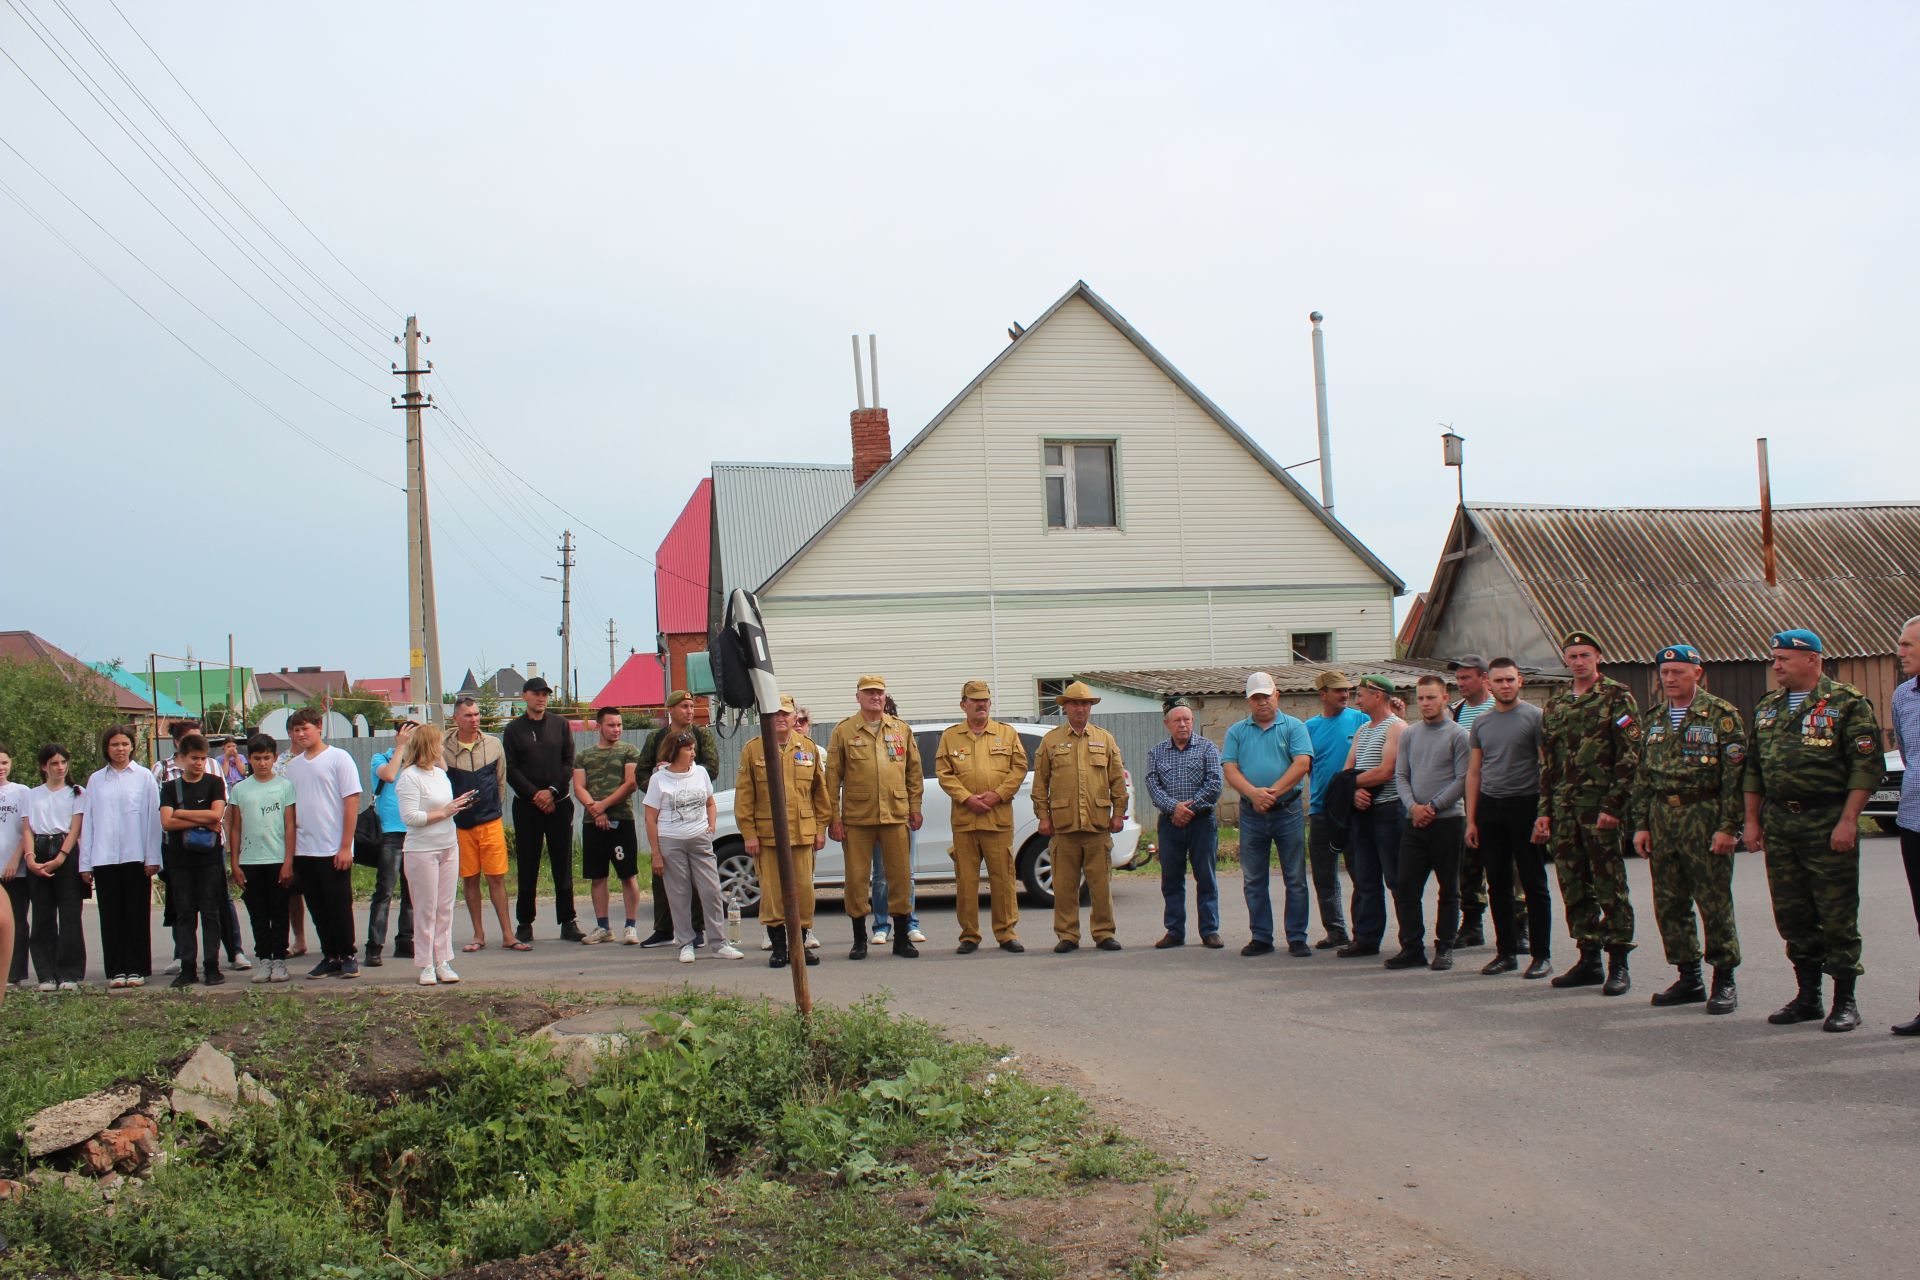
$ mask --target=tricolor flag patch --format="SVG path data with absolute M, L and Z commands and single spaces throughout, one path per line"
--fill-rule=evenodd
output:
M 1631 713 L 1625 713 L 1615 721 L 1616 728 L 1623 728 L 1631 724 L 1634 718 Z

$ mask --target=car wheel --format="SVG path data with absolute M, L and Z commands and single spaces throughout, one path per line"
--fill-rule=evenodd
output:
M 1041 908 L 1052 908 L 1054 901 L 1052 890 L 1052 861 L 1049 841 L 1042 836 L 1028 842 L 1017 859 L 1017 873 L 1025 889 L 1025 896 L 1031 905 Z
M 722 900 L 738 897 L 743 917 L 758 917 L 761 892 L 755 856 L 747 853 L 742 843 L 730 842 L 715 852 Z

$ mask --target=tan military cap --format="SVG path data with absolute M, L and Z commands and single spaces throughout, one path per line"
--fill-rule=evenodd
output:
M 871 689 L 884 691 L 887 687 L 884 676 L 876 674 L 868 674 L 860 677 L 856 687 L 857 691 L 865 691 Z
M 1070 683 L 1055 699 L 1058 704 L 1073 702 L 1098 703 L 1101 699 L 1087 684 L 1077 680 Z
M 962 699 L 990 699 L 992 695 L 990 687 L 986 680 L 972 679 L 965 682 L 961 694 Z
M 1352 682 L 1344 672 L 1339 670 L 1328 670 L 1321 673 L 1315 677 L 1314 686 L 1315 690 L 1350 690 L 1354 687 Z
M 779 711 L 790 714 L 796 712 L 796 704 L 794 699 L 788 695 L 782 695 L 779 702 Z

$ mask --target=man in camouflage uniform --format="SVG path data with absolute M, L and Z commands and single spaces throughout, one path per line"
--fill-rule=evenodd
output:
M 1570 687 L 1554 693 L 1543 709 L 1540 814 L 1535 823 L 1534 841 L 1547 843 L 1555 861 L 1569 930 L 1579 947 L 1580 962 L 1552 980 L 1555 988 L 1601 984 L 1605 995 L 1623 995 L 1631 988 L 1627 957 L 1633 946 L 1634 920 L 1624 866 L 1621 824 L 1629 816 L 1629 787 L 1638 759 L 1642 731 L 1633 699 L 1624 685 L 1599 674 L 1600 644 L 1590 632 L 1575 629 L 1563 640 L 1563 657 L 1574 678 Z M 1598 957 L 1603 946 L 1609 958 L 1604 974 Z
M 1656 913 L 1666 957 L 1680 972 L 1676 983 L 1651 997 L 1656 1007 L 1705 1002 L 1709 1014 L 1729 1014 L 1738 1006 L 1734 972 L 1740 961 L 1732 893 L 1733 857 L 1741 814 L 1746 731 L 1733 705 L 1699 688 L 1704 659 L 1694 646 L 1676 643 L 1659 651 L 1655 660 L 1665 701 L 1649 711 L 1632 796 L 1635 853 L 1650 858 Z M 1702 948 L 1694 917 L 1696 903 L 1706 936 L 1705 958 L 1714 966 L 1711 995 L 1702 980 Z
M 1796 629 L 1773 635 L 1773 673 L 1779 686 L 1758 703 L 1750 730 L 1744 776 L 1747 845 L 1764 851 L 1775 920 L 1798 979 L 1797 997 L 1768 1017 L 1776 1026 L 1818 1019 L 1824 1014 L 1819 983 L 1822 971 L 1833 976 L 1833 1005 L 1823 1024 L 1827 1032 L 1851 1031 L 1861 1024 L 1854 989 L 1860 973 L 1858 822 L 1882 771 L 1878 725 L 1871 702 L 1854 687 L 1833 681 L 1822 673 L 1823 643 L 1813 631 Z

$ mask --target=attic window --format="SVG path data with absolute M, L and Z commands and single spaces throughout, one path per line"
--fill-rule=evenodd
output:
M 1294 661 L 1323 663 L 1329 661 L 1331 656 L 1331 633 L 1325 632 L 1316 633 L 1293 633 L 1291 637 L 1292 655 Z
M 1114 442 L 1088 442 L 1047 441 L 1044 445 L 1044 484 L 1047 526 L 1051 528 L 1113 527 L 1117 526 L 1114 475 Z

